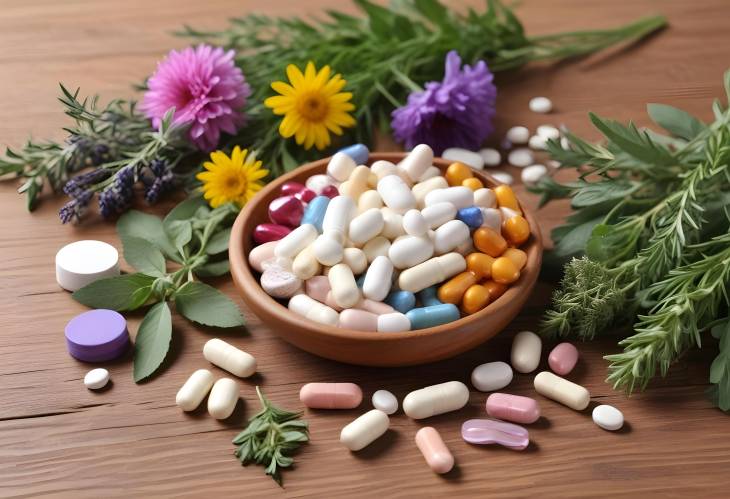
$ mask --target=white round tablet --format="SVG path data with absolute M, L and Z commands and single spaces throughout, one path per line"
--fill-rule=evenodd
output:
M 84 379 L 84 384 L 88 389 L 93 390 L 97 390 L 103 388 L 109 382 L 110 376 L 109 372 L 103 368 L 98 368 L 90 370 L 85 376 Z
M 510 365 L 504 362 L 498 361 L 479 365 L 472 371 L 471 378 L 472 385 L 478 390 L 485 392 L 500 390 L 510 384 L 513 378 L 513 371 Z
M 498 166 L 501 162 L 501 156 L 500 152 L 496 149 L 490 148 L 484 148 L 479 151 L 480 156 L 481 155 L 484 162 L 485 166 L 491 167 Z
M 109 244 L 101 241 L 91 240 L 81 240 L 69 244 L 63 247 L 57 252 L 55 260 L 56 268 L 56 280 L 61 287 L 69 291 L 75 291 L 95 281 L 100 279 L 119 275 L 119 256 L 117 250 Z
M 491 172 L 490 171 L 491 176 L 497 181 L 502 184 L 512 185 L 514 181 L 513 176 L 508 173 L 504 171 L 500 170 L 496 170 Z
M 560 133 L 559 129 L 551 125 L 539 125 L 536 130 L 536 134 L 547 139 L 552 139 L 556 140 L 560 138 Z
M 552 104 L 551 100 L 545 97 L 540 96 L 532 98 L 529 102 L 529 109 L 536 113 L 549 113 L 552 109 Z
M 527 185 L 533 185 L 539 181 L 543 177 L 547 174 L 547 168 L 543 165 L 539 164 L 535 164 L 527 167 L 522 170 L 521 175 L 522 182 Z
M 533 135 L 535 136 L 530 137 L 528 144 L 529 147 L 534 150 L 547 150 L 547 138 L 543 136 L 537 135 Z
M 533 152 L 526 148 L 518 148 L 511 151 L 508 156 L 508 162 L 512 165 L 518 167 L 525 167 L 530 165 L 534 163 L 534 157 Z
M 386 390 L 377 390 L 372 397 L 372 404 L 374 408 L 382 411 L 389 415 L 395 413 L 398 409 L 398 401 L 394 394 Z
M 624 423 L 624 417 L 621 411 L 610 405 L 600 405 L 595 407 L 592 413 L 592 420 L 600 427 L 609 431 L 615 431 L 621 429 Z
M 506 135 L 506 139 L 513 144 L 526 144 L 530 136 L 530 133 L 528 128 L 524 126 L 514 126 L 507 130 Z

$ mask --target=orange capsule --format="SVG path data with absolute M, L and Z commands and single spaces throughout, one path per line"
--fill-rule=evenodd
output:
M 496 282 L 504 284 L 509 284 L 515 282 L 520 276 L 520 271 L 513 261 L 507 257 L 503 256 L 496 259 L 495 260 L 492 266 L 492 279 Z
M 447 181 L 450 186 L 458 186 L 462 185 L 463 181 L 473 177 L 473 174 L 470 168 L 464 164 L 459 162 L 454 162 L 447 168 L 445 173 L 445 177 Z
M 491 277 L 491 268 L 494 261 L 494 258 L 484 253 L 474 252 L 467 255 L 466 260 L 467 269 L 477 275 L 479 280 Z
M 487 227 L 481 227 L 475 231 L 473 237 L 475 247 L 484 253 L 496 258 L 502 254 L 507 248 L 507 241 L 497 232 Z
M 477 282 L 477 275 L 469 271 L 465 271 L 459 274 L 458 274 L 439 287 L 438 294 L 438 299 L 444 303 L 458 304 L 461 300 L 466 290 Z
M 525 252 L 519 249 L 515 248 L 508 248 L 503 254 L 502 256 L 509 258 L 516 266 L 520 270 L 524 267 L 527 261 L 527 256 Z M 468 266 L 468 259 L 467 264 Z
M 514 192 L 509 185 L 499 185 L 493 189 L 496 197 L 498 206 L 503 207 L 509 208 L 516 211 L 521 214 L 522 212 L 518 201 Z
M 483 286 L 488 290 L 490 302 L 494 302 L 496 300 L 504 294 L 508 288 L 507 285 L 490 280 L 484 283 Z
M 518 246 L 527 241 L 530 235 L 530 226 L 526 219 L 522 215 L 518 215 L 504 221 L 502 225 L 502 231 L 505 237 L 509 242 L 511 244 Z
M 480 189 L 484 187 L 483 183 L 477 178 L 473 177 L 472 178 L 468 178 L 463 181 L 461 185 L 469 188 L 473 191 L 478 191 L 476 190 Z
M 466 314 L 472 314 L 482 309 L 488 305 L 490 298 L 489 290 L 484 285 L 474 284 L 467 289 L 462 299 L 461 310 Z

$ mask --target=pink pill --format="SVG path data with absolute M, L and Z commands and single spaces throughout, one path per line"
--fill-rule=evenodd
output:
M 333 296 L 331 291 L 328 291 L 324 303 L 331 308 L 332 308 L 338 312 L 342 311 L 343 309 L 342 307 L 337 304 Z
M 295 194 L 295 197 L 304 203 L 308 203 L 318 195 L 313 191 L 306 188 L 302 190 Z
M 385 303 L 363 298 L 357 303 L 352 308 L 363 310 L 379 315 L 392 313 L 396 310 L 389 305 Z
M 570 373 L 577 363 L 579 357 L 579 353 L 576 347 L 570 343 L 565 342 L 556 346 L 550 353 L 548 359 L 548 363 L 551 369 L 558 375 L 564 376 Z
M 325 276 L 315 276 L 305 281 L 305 291 L 308 296 L 321 303 L 325 303 L 328 294 L 331 288 L 330 289 L 329 279 Z
M 339 195 L 339 192 L 336 186 L 332 185 L 328 185 L 323 189 L 322 190 L 321 194 L 330 198 L 333 198 Z
M 442 474 L 449 472 L 454 467 L 454 458 L 436 429 L 432 427 L 423 427 L 416 433 L 415 442 L 429 466 L 435 473 Z
M 540 416 L 540 409 L 536 400 L 528 397 L 513 395 L 502 393 L 492 393 L 488 398 L 486 402 L 486 410 L 489 416 L 499 419 L 520 423 L 527 424 L 535 422 Z
M 300 400 L 307 408 L 328 409 L 350 409 L 358 407 L 362 400 L 362 391 L 360 387 L 353 383 L 308 383 L 303 386 L 300 391 Z
M 378 317 L 376 314 L 364 310 L 354 309 L 345 309 L 340 313 L 339 322 L 339 326 L 343 328 L 364 331 L 377 331 Z
M 292 195 L 275 198 L 269 205 L 268 212 L 270 220 L 274 223 L 290 227 L 294 227 L 298 226 L 303 215 L 304 207 L 301 201 Z
M 274 249 L 278 241 L 270 241 L 255 247 L 251 250 L 248 256 L 249 265 L 258 272 L 263 272 L 263 268 L 262 263 L 265 261 L 274 257 Z
M 290 181 L 283 184 L 280 190 L 280 194 L 283 196 L 294 195 L 306 188 L 304 184 L 297 182 Z
M 263 223 L 265 224 L 260 224 L 255 227 L 253 233 L 253 239 L 257 244 L 261 244 L 273 241 L 278 241 L 288 234 L 291 230 L 290 228 L 277 224 Z

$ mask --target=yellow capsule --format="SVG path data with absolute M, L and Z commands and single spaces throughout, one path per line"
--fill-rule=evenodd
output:
M 530 235 L 530 226 L 526 219 L 522 215 L 517 215 L 504 221 L 502 225 L 502 232 L 509 243 L 513 245 L 518 246 L 527 241 Z
M 438 299 L 444 303 L 458 304 L 461 300 L 466 290 L 477 282 L 477 275 L 469 271 L 465 271 L 453 277 L 439 288 L 438 293 Z
M 496 259 L 495 260 L 492 266 L 492 278 L 495 282 L 503 284 L 510 284 L 516 281 L 520 276 L 520 271 L 513 261 L 507 257 L 503 256 Z
M 502 256 L 509 258 L 516 266 L 520 271 L 526 264 L 527 260 L 527 256 L 525 252 L 519 249 L 515 248 L 508 248 L 503 254 Z M 467 264 L 468 266 L 468 259 Z
M 487 290 L 489 294 L 490 302 L 494 302 L 496 300 L 504 294 L 508 288 L 505 284 L 499 283 L 491 280 L 484 283 L 483 285 Z
M 518 201 L 514 192 L 509 185 L 499 185 L 493 189 L 496 197 L 498 206 L 503 207 L 509 208 L 521 214 L 522 212 Z
M 496 258 L 502 254 L 507 248 L 507 242 L 500 234 L 492 229 L 485 227 L 481 227 L 474 232 L 473 239 L 475 247 L 484 253 Z
M 484 187 L 483 183 L 477 178 L 473 177 L 472 178 L 468 178 L 463 181 L 461 185 L 469 188 L 473 191 L 478 191 L 476 190 L 480 189 Z
M 461 305 L 462 312 L 466 314 L 472 314 L 484 308 L 489 304 L 490 298 L 489 290 L 484 285 L 474 284 L 468 288 L 464 294 Z
M 447 181 L 450 186 L 458 186 L 462 185 L 463 181 L 473 177 L 473 174 L 470 168 L 464 164 L 459 162 L 454 162 L 447 168 L 445 173 L 445 177 Z
M 491 268 L 494 261 L 494 258 L 484 253 L 474 252 L 467 255 L 466 259 L 467 269 L 477 275 L 479 280 L 491 278 Z

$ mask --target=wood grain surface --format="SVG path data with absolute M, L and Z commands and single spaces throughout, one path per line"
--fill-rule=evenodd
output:
M 62 332 L 67 320 L 85 309 L 55 285 L 53 255 L 63 244 L 82 238 L 97 238 L 119 246 L 113 225 L 92 217 L 79 227 L 60 226 L 56 213 L 63 200 L 45 198 L 37 212 L 29 215 L 13 181 L 0 184 L 0 496 L 7 497 L 425 497 L 581 497 L 586 496 L 727 497 L 730 465 L 730 426 L 726 415 L 711 407 L 703 395 L 715 346 L 687 355 L 646 392 L 628 398 L 605 385 L 606 365 L 601 355 L 618 350 L 612 338 L 578 346 L 583 357 L 571 378 L 589 388 L 595 403 L 609 403 L 622 409 L 628 422 L 622 431 L 611 434 L 593 425 L 589 411 L 578 413 L 538 396 L 544 416 L 530 428 L 532 443 L 525 452 L 467 445 L 458 431 L 463 420 L 484 415 L 485 394 L 474 391 L 466 409 L 418 423 L 396 413 L 387 434 L 366 450 L 352 455 L 338 443 L 340 429 L 370 406 L 350 411 L 306 411 L 313 439 L 296 457 L 296 470 L 284 473 L 285 489 L 281 489 L 257 467 L 242 468 L 232 454 L 231 439 L 258 408 L 253 391 L 257 383 L 280 406 L 299 410 L 298 389 L 309 381 L 356 381 L 363 387 L 367 401 L 375 389 L 386 388 L 400 396 L 425 385 L 453 379 L 467 382 L 471 368 L 486 361 L 505 360 L 514 332 L 536 328 L 553 284 L 541 281 L 522 314 L 497 339 L 454 359 L 426 366 L 398 369 L 358 368 L 319 359 L 281 342 L 247 310 L 248 329 L 224 333 L 196 328 L 175 319 L 172 355 L 162 374 L 147 383 L 133 384 L 129 357 L 110 364 L 113 385 L 97 394 L 84 389 L 81 379 L 89 367 L 67 355 Z M 18 146 L 27 135 L 60 138 L 65 119 L 56 100 L 58 82 L 106 97 L 134 96 L 130 85 L 149 74 L 166 50 L 185 45 L 169 33 L 184 22 L 208 29 L 223 26 L 225 18 L 254 10 L 274 14 L 313 13 L 345 3 L 335 0 L 291 2 L 284 0 L 173 0 L 109 2 L 70 0 L 4 0 L 0 5 L 0 140 Z M 499 133 L 513 124 L 563 123 L 579 134 L 596 137 L 587 120 L 588 110 L 645 125 L 644 106 L 647 101 L 669 102 L 709 120 L 711 99 L 721 95 L 721 75 L 730 61 L 727 0 L 685 1 L 618 0 L 611 2 L 572 0 L 533 1 L 517 8 L 530 34 L 540 34 L 562 30 L 609 27 L 650 13 L 666 13 L 672 26 L 639 46 L 556 66 L 536 66 L 499 77 Z M 201 353 L 203 342 L 218 335 L 257 356 L 260 375 L 240 382 L 242 401 L 229 421 L 216 422 L 202 409 L 187 415 L 174 406 L 175 392 L 193 370 L 208 366 Z M 439 429 L 456 458 L 457 468 L 444 477 L 429 471 L 413 442 L 415 431 L 426 423 Z M 557 110 L 547 118 L 527 112 L 527 100 L 536 94 L 552 97 Z M 539 212 L 545 233 L 567 212 L 557 205 Z M 532 375 L 519 375 L 507 391 L 532 396 Z M 231 281 L 222 279 L 214 283 L 231 296 L 236 296 Z M 132 314 L 129 321 L 135 331 L 141 317 Z M 394 149 L 385 140 L 379 149 Z

